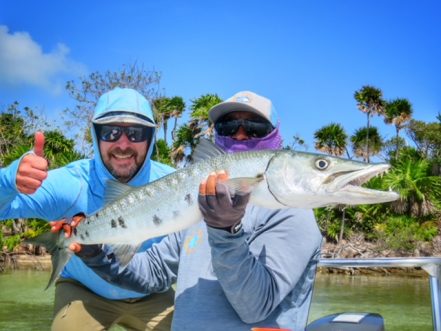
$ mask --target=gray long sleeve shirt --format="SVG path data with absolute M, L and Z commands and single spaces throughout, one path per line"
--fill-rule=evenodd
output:
M 223 230 L 208 228 L 203 221 L 182 232 L 170 235 L 143 254 L 137 254 L 127 267 L 121 268 L 109 251 L 84 261 L 102 277 L 111 282 L 128 289 L 139 291 L 159 292 L 165 290 L 177 279 L 175 310 L 172 329 L 178 331 L 193 330 L 236 330 L 247 331 L 256 326 L 287 328 L 297 331 L 305 330 L 322 238 L 311 210 L 294 209 L 271 210 L 249 205 L 243 220 L 243 230 L 234 235 Z

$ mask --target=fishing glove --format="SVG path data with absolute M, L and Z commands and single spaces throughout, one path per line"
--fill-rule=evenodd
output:
M 90 258 L 99 255 L 102 251 L 102 245 L 100 244 L 85 245 L 83 244 L 81 245 L 77 243 L 73 243 L 79 246 L 79 249 L 75 246 L 69 246 L 70 249 L 73 250 L 76 255 L 80 257 Z M 79 250 L 79 251 L 76 250 L 80 249 Z
M 245 193 L 243 192 L 236 192 L 232 197 L 226 184 L 217 181 L 216 186 L 216 191 L 214 195 L 204 195 L 200 193 L 198 197 L 199 206 L 205 222 L 210 227 L 223 229 L 233 234 L 238 232 L 241 228 L 241 221 L 245 213 L 246 206 L 250 197 L 250 192 Z

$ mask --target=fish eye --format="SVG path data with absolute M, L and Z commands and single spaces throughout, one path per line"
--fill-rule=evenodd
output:
M 324 170 L 329 166 L 330 162 L 326 159 L 324 159 L 320 158 L 315 161 L 315 165 L 318 170 Z

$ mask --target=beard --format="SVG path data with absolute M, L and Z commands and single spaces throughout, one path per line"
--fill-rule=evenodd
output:
M 121 182 L 126 183 L 132 179 L 136 174 L 139 170 L 144 162 L 145 157 L 140 157 L 138 153 L 134 150 L 130 148 L 123 150 L 119 148 L 115 148 L 107 152 L 106 159 L 104 163 L 109 171 L 117 180 Z

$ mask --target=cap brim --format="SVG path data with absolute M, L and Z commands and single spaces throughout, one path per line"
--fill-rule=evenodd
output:
M 214 123 L 220 118 L 228 113 L 230 113 L 236 111 L 245 111 L 253 113 L 265 119 L 267 118 L 258 110 L 246 104 L 239 102 L 223 102 L 213 107 L 209 112 L 209 117 L 211 122 Z
M 117 123 L 132 124 L 140 125 L 150 127 L 155 127 L 157 126 L 153 123 L 143 119 L 135 116 L 121 115 L 114 115 L 112 116 L 107 116 L 93 120 L 92 122 L 99 125 L 104 124 L 113 124 Z

